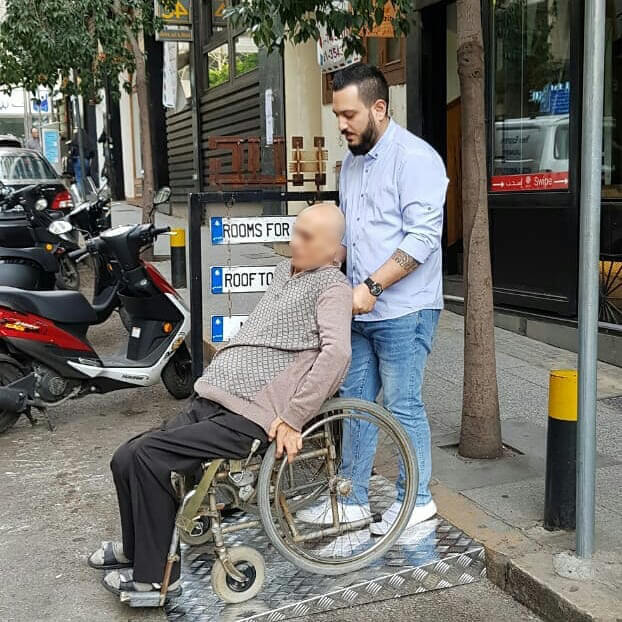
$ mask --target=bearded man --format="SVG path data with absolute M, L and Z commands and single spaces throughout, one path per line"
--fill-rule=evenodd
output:
M 333 110 L 350 152 L 344 160 L 340 174 L 340 206 L 346 218 L 346 229 L 343 244 L 347 260 L 347 274 L 353 286 L 352 363 L 341 390 L 342 396 L 374 401 L 382 388 L 384 406 L 397 417 L 411 438 L 417 457 L 419 472 L 419 483 L 416 505 L 408 527 L 435 516 L 436 507 L 430 493 L 431 459 L 430 429 L 421 394 L 425 366 L 443 303 L 441 241 L 443 222 L 443 208 L 448 180 L 442 159 L 430 145 L 397 124 L 389 115 L 389 89 L 383 74 L 374 66 L 359 64 L 350 66 L 336 73 L 333 80 Z M 352 521 L 369 515 L 368 485 L 376 448 L 375 427 L 359 424 L 360 429 L 349 431 L 355 440 L 343 455 L 342 470 L 353 473 L 354 493 L 340 508 L 341 520 Z M 403 487 L 398 480 L 396 501 L 383 515 L 383 521 L 370 524 L 372 535 L 384 535 L 398 514 L 403 497 Z M 325 503 L 298 511 L 301 520 L 323 524 L 332 522 L 332 509 Z

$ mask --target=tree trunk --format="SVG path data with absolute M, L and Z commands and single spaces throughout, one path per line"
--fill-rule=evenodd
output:
M 152 129 L 151 124 L 150 103 L 147 72 L 144 53 L 140 46 L 139 42 L 132 32 L 128 30 L 128 39 L 136 62 L 135 80 L 140 122 L 140 142 L 143 170 L 142 213 L 142 222 L 148 222 L 154 194 L 154 172 L 151 133 Z
M 460 455 L 473 458 L 494 458 L 500 456 L 502 451 L 495 352 L 487 190 L 484 78 L 485 69 L 480 0 L 457 0 L 457 50 L 462 109 L 462 181 L 464 268 L 464 372 L 462 421 L 459 451 Z

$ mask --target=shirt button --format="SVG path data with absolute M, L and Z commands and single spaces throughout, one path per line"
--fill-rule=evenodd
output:
M 357 217 L 357 221 L 360 221 L 360 217 Z

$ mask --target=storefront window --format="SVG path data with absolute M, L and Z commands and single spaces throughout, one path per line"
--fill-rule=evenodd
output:
M 235 58 L 235 74 L 240 75 L 249 72 L 258 67 L 258 49 L 249 34 L 242 34 L 235 38 L 234 42 Z
M 570 26 L 569 3 L 558 0 L 497 0 L 494 5 L 494 154 L 491 191 L 567 190 L 569 165 L 569 120 L 570 108 L 569 55 Z
M 211 88 L 229 81 L 229 45 L 226 43 L 208 52 L 208 87 Z
M 622 0 L 607 1 L 605 48 L 605 62 L 603 140 L 603 169 L 602 173 L 603 187 L 603 197 L 610 198 L 622 198 Z

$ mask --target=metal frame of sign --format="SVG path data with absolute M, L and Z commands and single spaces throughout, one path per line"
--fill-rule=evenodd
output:
M 298 191 L 291 192 L 275 190 L 259 190 L 215 191 L 199 193 L 189 193 L 188 198 L 188 232 L 190 288 L 191 334 L 192 367 L 193 377 L 198 378 L 203 371 L 203 260 L 201 228 L 205 223 L 205 206 L 210 205 L 221 205 L 245 203 L 273 203 L 304 202 L 310 203 L 325 201 L 333 201 L 338 202 L 340 194 L 336 191 Z M 262 218 L 274 218 L 269 215 Z

